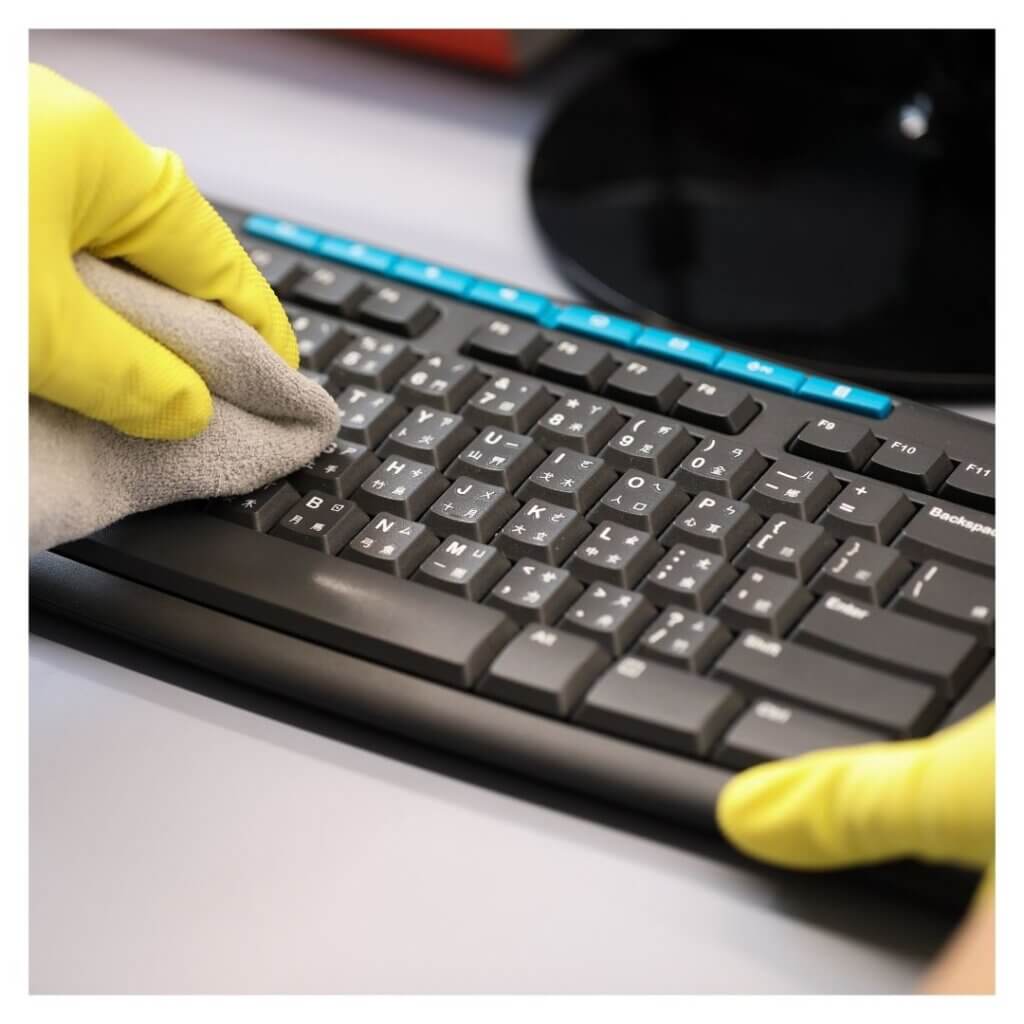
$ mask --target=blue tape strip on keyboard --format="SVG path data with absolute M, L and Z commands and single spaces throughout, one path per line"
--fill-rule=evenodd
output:
M 653 328 L 581 306 L 558 307 L 544 296 L 488 280 L 476 279 L 460 271 L 414 259 L 335 236 L 330 236 L 291 222 L 260 215 L 249 215 L 243 226 L 249 234 L 271 241 L 537 322 L 540 326 L 576 333 L 766 388 L 875 418 L 888 417 L 894 404 L 887 395 L 818 377 L 807 377 L 797 370 L 739 353 L 727 351 L 713 344 Z

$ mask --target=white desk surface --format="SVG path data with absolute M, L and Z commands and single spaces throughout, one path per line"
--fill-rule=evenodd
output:
M 37 993 L 124 992 L 893 992 L 908 991 L 949 930 L 943 918 L 862 888 L 750 870 L 714 843 L 260 695 L 76 628 L 38 617 L 31 640 L 31 988 Z M 551 100 L 578 68 L 552 69 L 527 85 L 510 85 L 354 46 L 336 38 L 298 34 L 179 32 L 35 32 L 30 55 L 105 97 L 145 139 L 178 150 L 207 194 L 458 264 L 545 291 L 566 294 L 531 226 L 525 184 L 530 142 Z

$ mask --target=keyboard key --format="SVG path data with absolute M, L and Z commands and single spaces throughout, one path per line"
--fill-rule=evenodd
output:
M 551 302 L 543 296 L 486 280 L 477 280 L 471 287 L 467 297 L 471 302 L 539 322 L 547 317 L 553 308 Z
M 900 590 L 891 606 L 894 610 L 972 634 L 990 648 L 994 646 L 994 615 L 995 589 L 993 580 L 930 560 L 922 565 Z
M 561 399 L 543 415 L 532 433 L 538 443 L 549 450 L 564 447 L 588 454 L 596 454 L 615 433 L 624 422 L 624 418 L 617 413 L 610 402 L 594 399 L 589 396 L 568 394 Z
M 593 583 L 566 613 L 561 624 L 563 628 L 599 641 L 615 656 L 621 656 L 636 639 L 644 628 L 655 616 L 655 611 L 641 595 L 604 583 Z
M 286 513 L 277 526 L 271 531 L 272 535 L 313 548 L 326 554 L 334 555 L 357 533 L 369 519 L 352 501 L 346 501 L 321 492 L 310 492 L 305 495 Z
M 815 520 L 842 487 L 827 469 L 801 459 L 782 457 L 765 473 L 746 497 L 747 501 L 759 512 L 767 516 L 777 513 L 782 513 L 806 520 Z
M 933 684 L 947 701 L 953 699 L 974 676 L 987 657 L 986 651 L 972 636 L 940 627 L 896 612 L 878 608 L 856 599 L 829 593 L 822 598 L 797 627 L 794 638 L 801 643 L 903 676 Z
M 903 492 L 884 484 L 864 481 L 848 484 L 828 507 L 820 522 L 832 533 L 843 538 L 857 536 L 876 543 L 887 544 L 914 514 L 914 506 Z
M 635 349 L 691 366 L 707 369 L 711 369 L 724 351 L 718 346 L 691 338 L 652 328 L 645 328 L 633 344 Z
M 369 291 L 368 285 L 356 274 L 348 271 L 330 267 L 319 267 L 298 280 L 290 290 L 291 299 L 320 309 L 350 317 Z
M 448 477 L 469 476 L 487 483 L 499 486 L 510 492 L 515 491 L 525 479 L 544 459 L 546 454 L 534 440 L 527 436 L 491 427 L 482 431 L 472 440 L 449 467 L 447 473 Z
M 462 410 L 467 419 L 479 427 L 499 427 L 521 434 L 529 430 L 555 400 L 539 381 L 516 375 L 506 374 L 497 376 L 483 385 Z
M 335 397 L 340 389 L 329 377 L 327 373 L 323 373 L 305 368 L 299 367 L 299 373 L 325 390 L 331 397 Z
M 352 384 L 388 392 L 408 369 L 417 362 L 418 357 L 406 342 L 366 333 L 361 333 L 343 349 L 330 365 L 329 372 L 332 380 L 342 387 Z
M 641 359 L 631 359 L 619 367 L 606 382 L 603 392 L 607 397 L 658 412 L 666 412 L 683 390 L 685 384 L 678 372 L 665 365 Z
M 738 577 L 736 570 L 721 556 L 677 544 L 670 549 L 652 570 L 639 589 L 653 604 L 660 608 L 675 604 L 697 611 L 705 612 L 711 608 Z
M 747 445 L 738 445 L 726 438 L 709 436 L 699 443 L 684 460 L 673 476 L 690 494 L 707 490 L 733 499 L 743 495 L 768 466 L 768 461 Z
M 604 494 L 587 515 L 591 522 L 609 520 L 653 534 L 660 534 L 689 498 L 677 483 L 638 471 L 625 472 Z
M 952 707 L 940 724 L 939 728 L 945 728 L 961 721 L 995 700 L 995 661 L 993 658 L 979 676 L 965 691 L 960 699 Z
M 458 356 L 442 355 L 432 355 L 424 358 L 400 380 L 395 392 L 397 398 L 409 405 L 425 404 L 448 412 L 457 412 L 477 390 L 485 378 L 471 362 Z
M 369 324 L 403 336 L 412 338 L 421 335 L 439 315 L 438 308 L 418 294 L 386 285 L 375 290 L 359 304 L 355 314 L 358 319 Z
M 530 625 L 512 641 L 498 657 L 477 689 L 479 693 L 549 715 L 566 718 L 594 680 L 609 663 L 609 657 L 597 643 L 548 626 Z
M 248 234 L 309 252 L 314 251 L 321 238 L 319 233 L 291 222 L 260 215 L 251 215 L 244 221 L 244 229 Z
M 897 439 L 893 439 L 882 445 L 874 454 L 865 470 L 868 475 L 932 494 L 953 469 L 953 465 L 943 450 Z
M 307 271 L 298 256 L 279 250 L 274 250 L 261 246 L 255 245 L 246 247 L 248 255 L 272 289 L 280 296 L 287 294 L 288 287 Z
M 717 619 L 674 605 L 668 605 L 642 637 L 637 648 L 637 653 L 692 672 L 703 672 L 731 642 L 733 636 Z
M 759 407 L 748 391 L 726 382 L 701 381 L 688 388 L 678 400 L 674 412 L 675 417 L 711 428 L 725 434 L 736 434 L 745 429 L 758 413 Z
M 579 514 L 560 505 L 529 498 L 511 520 L 506 523 L 495 543 L 502 550 L 512 559 L 534 558 L 555 566 L 560 565 L 589 533 L 589 527 Z
M 392 454 L 407 457 L 443 471 L 474 436 L 474 430 L 457 414 L 443 412 L 435 408 L 421 405 L 415 408 L 398 424 L 393 428 L 378 450 L 381 457 Z
M 385 513 L 379 514 L 354 537 L 342 553 L 342 557 L 377 569 L 397 577 L 408 578 L 438 545 L 438 539 L 423 525 Z
M 451 296 L 461 297 L 469 291 L 473 283 L 473 278 L 461 272 L 434 264 L 430 264 L 406 257 L 400 257 L 388 271 L 391 277 Z
M 714 368 L 715 373 L 752 383 L 764 388 L 789 394 L 796 394 L 806 378 L 803 374 L 795 370 L 770 362 L 753 358 L 734 352 L 725 352 L 719 359 Z
M 895 550 L 853 536 L 843 542 L 833 556 L 822 568 L 812 583 L 811 589 L 820 595 L 832 591 L 845 594 L 879 605 L 885 604 L 899 585 L 912 571 L 912 565 Z
M 747 503 L 701 490 L 677 517 L 660 539 L 663 544 L 684 543 L 721 555 L 731 560 L 764 521 Z
M 725 728 L 742 708 L 742 701 L 729 687 L 647 659 L 630 656 L 619 661 L 602 676 L 587 694 L 575 718 L 580 724 L 648 745 L 667 749 L 683 755 L 705 757 Z
M 893 545 L 912 561 L 923 562 L 931 558 L 987 576 L 993 576 L 995 568 L 995 520 L 984 512 L 966 512 L 940 504 L 930 504 L 923 507 L 910 521 Z
M 785 635 L 813 603 L 812 595 L 792 578 L 761 569 L 750 569 L 743 575 L 726 595 L 715 614 L 730 628 L 737 632 L 746 629 L 756 629 L 778 636 Z
M 297 339 L 300 362 L 300 367 L 322 372 L 350 338 L 348 331 L 339 321 L 331 317 L 311 313 L 287 304 L 284 307 Z
M 879 446 L 879 441 L 868 428 L 857 422 L 835 419 L 828 417 L 821 417 L 806 425 L 793 441 L 790 450 L 796 454 L 841 468 L 859 471 Z
M 206 510 L 218 517 L 262 533 L 268 532 L 295 503 L 300 496 L 298 491 L 287 482 L 277 481 L 244 495 L 214 498 L 210 500 Z
M 583 541 L 573 554 L 566 567 L 578 578 L 586 582 L 596 582 L 602 580 L 628 589 L 633 587 L 655 563 L 663 553 L 662 549 L 650 534 L 608 521 L 599 524 L 587 539 Z
M 485 542 L 490 540 L 494 534 L 517 510 L 520 505 L 502 488 L 494 485 L 473 480 L 468 477 L 459 477 L 434 503 L 424 515 L 423 520 L 438 536 L 443 537 L 453 534 L 465 535 L 476 541 Z
M 696 444 L 696 440 L 677 422 L 653 415 L 635 417 L 623 426 L 602 452 L 603 456 L 611 466 L 620 470 L 639 469 L 656 476 L 667 477 L 680 461 Z
M 470 601 L 480 601 L 509 569 L 510 563 L 495 547 L 477 542 L 462 536 L 449 535 L 433 553 L 422 562 L 414 577 L 417 582 L 443 590 Z
M 774 515 L 740 553 L 735 564 L 742 569 L 760 567 L 807 582 L 836 546 L 836 541 L 830 537 L 822 527 L 781 515 Z
M 350 384 L 335 398 L 342 415 L 339 428 L 339 435 L 373 449 L 386 437 L 389 432 L 406 414 L 406 409 L 400 406 L 392 395 Z
M 802 384 L 798 393 L 801 397 L 876 418 L 886 418 L 890 413 L 894 404 L 888 396 L 864 389 L 817 377 L 811 377 Z
M 313 490 L 339 497 L 348 497 L 379 464 L 378 459 L 363 445 L 343 439 L 339 439 L 329 443 L 320 454 L 289 477 L 289 481 L 299 494 L 305 494 Z
M 381 464 L 361 485 L 355 496 L 362 507 L 371 514 L 383 513 L 411 520 L 417 520 L 426 510 L 446 489 L 448 481 L 432 466 L 399 456 L 388 456 Z
M 530 324 L 495 318 L 474 330 L 467 340 L 464 347 L 467 354 L 481 359 L 517 370 L 531 371 L 541 354 L 546 350 L 548 344 L 536 327 Z
M 540 376 L 560 382 L 569 386 L 591 392 L 599 390 L 616 368 L 616 364 L 609 351 L 603 346 L 573 339 L 563 338 L 554 341 L 539 358 L 533 370 Z
M 526 557 L 516 563 L 495 586 L 485 603 L 501 609 L 523 626 L 535 622 L 549 625 L 557 621 L 583 591 L 583 586 L 566 571 Z
M 990 513 L 995 511 L 995 476 L 994 467 L 969 461 L 960 463 L 942 485 L 939 491 L 940 496 Z
M 879 731 L 853 725 L 807 710 L 767 700 L 760 700 L 739 716 L 735 723 L 725 734 L 713 759 L 726 767 L 741 770 L 765 762 L 790 758 L 817 750 L 878 742 L 888 737 Z
M 560 329 L 586 335 L 618 346 L 629 347 L 641 332 L 641 326 L 631 321 L 579 306 L 570 306 L 560 310 L 555 326 Z
M 714 678 L 727 682 L 748 698 L 766 697 L 804 706 L 902 737 L 920 736 L 933 725 L 943 705 L 936 691 L 924 683 L 913 682 L 796 644 L 748 630 L 740 636 L 717 662 L 713 671 Z
M 520 499 L 534 498 L 555 503 L 583 514 L 615 483 L 616 475 L 601 458 L 580 454 L 565 448 L 557 448 L 530 475 L 517 494 Z
M 384 250 L 337 236 L 321 236 L 315 249 L 319 255 L 376 273 L 387 273 L 398 259 L 394 254 Z

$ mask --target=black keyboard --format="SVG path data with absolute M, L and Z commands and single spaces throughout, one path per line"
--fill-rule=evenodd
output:
M 302 369 L 335 396 L 344 418 L 336 441 L 292 476 L 240 497 L 184 504 L 136 516 L 32 561 L 32 602 L 221 673 L 441 747 L 699 828 L 713 830 L 715 797 L 733 771 L 829 746 L 927 735 L 994 699 L 994 435 L 988 424 L 733 351 L 717 343 L 632 322 L 281 220 L 220 208 L 283 301 L 299 338 Z

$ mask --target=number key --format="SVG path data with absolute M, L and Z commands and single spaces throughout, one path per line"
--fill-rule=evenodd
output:
M 621 470 L 640 469 L 657 476 L 666 477 L 695 445 L 696 441 L 678 422 L 655 416 L 639 416 L 629 421 L 609 443 L 602 454 L 612 466 Z
M 596 400 L 586 395 L 568 394 L 545 413 L 535 428 L 533 434 L 538 443 L 549 450 L 561 447 L 567 447 L 586 454 L 596 454 L 621 426 L 623 419 L 608 401 Z
M 673 476 L 688 492 L 709 491 L 734 499 L 744 494 L 767 466 L 768 462 L 748 445 L 738 445 L 726 438 L 709 436 L 697 445 L 684 460 Z
M 329 369 L 330 379 L 340 387 L 350 384 L 356 384 L 383 391 L 389 391 L 396 382 L 417 360 L 416 354 L 406 343 L 398 340 L 364 333 L 351 342 L 331 363 Z
M 539 381 L 511 374 L 502 374 L 484 384 L 465 406 L 463 412 L 467 419 L 479 427 L 498 426 L 517 433 L 523 433 L 534 425 L 538 419 L 553 403 L 554 399 Z
M 470 361 L 458 356 L 444 355 L 433 355 L 424 358 L 400 380 L 395 392 L 397 398 L 409 405 L 425 404 L 449 412 L 458 411 L 483 382 L 483 376 Z

